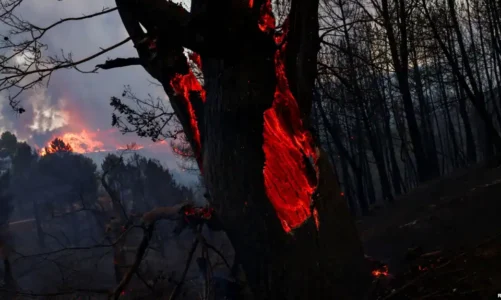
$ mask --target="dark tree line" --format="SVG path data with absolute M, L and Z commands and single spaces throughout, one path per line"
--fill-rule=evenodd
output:
M 22 240 L 32 236 L 28 233 L 20 233 L 18 228 L 11 229 L 9 223 L 14 222 L 33 224 L 36 234 L 29 253 L 47 252 L 56 249 L 69 249 L 77 247 L 89 247 L 105 237 L 111 241 L 115 237 L 117 220 L 121 220 L 118 227 L 118 233 L 125 222 L 134 216 L 139 216 L 160 207 L 169 207 L 184 201 L 188 202 L 193 200 L 193 194 L 191 190 L 177 183 L 170 172 L 157 161 L 143 157 L 136 153 L 108 154 L 103 162 L 100 171 L 91 159 L 81 154 L 74 153 L 70 145 L 56 137 L 48 146 L 38 153 L 24 142 L 18 142 L 16 136 L 9 132 L 3 132 L 0 139 L 0 256 L 3 261 L 3 282 L 0 289 L 16 291 L 14 268 L 22 268 L 22 264 L 12 265 L 10 249 L 16 249 L 16 236 Z M 163 256 L 167 254 L 165 246 L 168 234 L 173 228 L 167 224 L 159 224 L 154 241 Z M 123 266 L 128 263 L 123 251 L 124 243 L 117 243 L 111 248 L 117 248 L 112 260 L 118 262 L 121 258 Z M 124 274 L 123 267 L 115 269 L 117 283 L 121 282 Z
M 323 1 L 321 25 L 322 47 L 319 58 L 319 76 L 316 83 L 317 95 L 314 112 L 317 131 L 339 173 L 343 188 L 353 211 L 366 212 L 380 199 L 389 203 L 394 202 L 394 197 L 406 192 L 420 183 L 476 163 L 490 159 L 500 152 L 500 70 L 500 4 L 491 0 L 443 1 L 381 1 Z

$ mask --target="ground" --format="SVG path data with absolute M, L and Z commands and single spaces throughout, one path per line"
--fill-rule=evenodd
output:
M 423 185 L 395 201 L 397 205 L 374 212 L 372 216 L 365 217 L 359 220 L 358 224 L 367 254 L 374 260 L 373 269 L 381 273 L 375 278 L 371 293 L 371 299 L 498 299 L 497 295 L 501 290 L 501 167 L 477 166 L 473 168 L 456 171 L 451 175 Z M 185 263 L 185 254 L 192 241 L 188 238 L 181 257 L 173 260 L 182 262 L 162 269 L 181 271 Z M 32 223 L 32 219 L 15 222 L 17 230 Z M 21 282 L 23 269 L 16 260 L 16 276 Z M 107 257 L 101 265 L 107 270 L 111 268 L 111 258 Z M 103 284 L 103 278 L 113 278 L 111 274 L 105 274 L 101 277 L 94 272 L 93 277 L 98 278 Z M 21 237 L 34 239 L 36 233 L 33 229 L 33 236 L 20 235 L 16 242 L 21 243 Z M 40 282 L 48 287 L 50 277 L 45 274 L 38 277 L 48 279 Z M 28 261 L 26 263 L 31 275 L 34 271 Z M 43 268 L 43 272 L 54 272 Z M 187 284 L 188 291 L 192 286 Z M 107 286 L 113 286 L 112 282 Z
M 459 170 L 447 177 L 427 183 L 397 200 L 397 205 L 377 211 L 371 216 L 362 218 L 358 223 L 367 255 L 387 266 L 374 264 L 373 269 L 379 267 L 381 275 L 376 277 L 371 295 L 371 299 L 498 299 L 497 293 L 501 293 L 501 168 L 490 165 L 480 165 L 469 169 Z

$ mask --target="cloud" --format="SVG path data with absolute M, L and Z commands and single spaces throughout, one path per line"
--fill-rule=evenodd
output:
M 29 128 L 32 132 L 41 133 L 51 132 L 57 129 L 67 126 L 69 122 L 69 113 L 63 109 L 65 104 L 64 99 L 59 99 L 54 104 L 48 92 L 45 88 L 40 88 L 27 99 L 28 106 L 31 104 L 32 118 L 32 122 Z

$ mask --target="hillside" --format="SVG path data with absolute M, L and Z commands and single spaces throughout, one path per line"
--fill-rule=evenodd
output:
M 393 293 L 385 298 L 373 295 L 373 299 L 494 299 L 496 294 L 501 292 L 501 228 L 501 167 L 488 168 L 481 165 L 471 169 L 458 171 L 450 176 L 427 184 L 400 198 L 395 206 L 381 210 L 373 215 L 359 220 L 358 224 L 366 250 L 366 254 L 388 266 L 388 274 L 375 281 L 375 293 L 387 293 L 394 289 Z

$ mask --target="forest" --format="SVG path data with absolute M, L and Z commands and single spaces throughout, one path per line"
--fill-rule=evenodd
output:
M 93 11 L 60 16 L 42 25 L 22 16 L 33 0 L 2 0 L 0 8 L 0 100 L 7 111 L 21 119 L 29 113 L 30 92 L 56 84 L 50 80 L 61 71 L 96 76 L 119 70 L 132 70 L 136 81 L 150 81 L 163 97 L 144 96 L 123 81 L 123 89 L 109 92 L 103 97 L 114 111 L 107 116 L 110 126 L 127 135 L 169 144 L 180 166 L 200 178 L 195 186 L 181 186 L 161 162 L 138 154 L 134 146 L 109 153 L 100 166 L 56 136 L 44 149 L 36 149 L 6 130 L 0 138 L 0 253 L 3 260 L 0 295 L 6 299 L 453 299 L 494 299 L 501 291 L 501 222 L 498 217 L 501 178 L 501 4 L 494 0 L 225 0 L 218 1 L 112 0 L 92 4 Z M 47 36 L 63 34 L 65 26 L 94 22 L 112 15 L 124 36 L 107 36 L 107 45 L 86 49 L 87 56 L 78 57 L 47 42 Z M 109 56 L 118 48 L 129 48 L 131 56 Z M 51 5 L 76 7 L 70 0 Z

